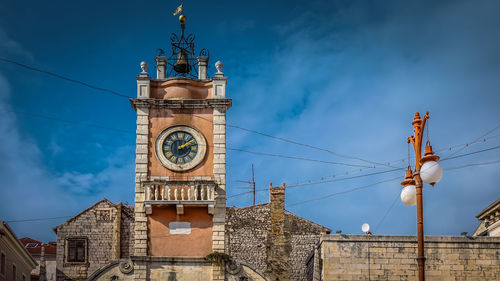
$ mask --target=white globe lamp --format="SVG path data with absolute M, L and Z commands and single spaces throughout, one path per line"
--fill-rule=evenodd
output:
M 420 169 L 420 176 L 422 181 L 433 186 L 438 182 L 439 182 L 442 176 L 442 169 L 437 161 L 441 158 L 433 154 L 432 147 L 428 140 L 425 147 L 425 156 L 419 161 L 422 165 Z
M 414 185 L 406 185 L 401 192 L 401 199 L 404 204 L 408 206 L 412 206 L 416 205 L 416 186 Z
M 420 174 L 422 181 L 433 186 L 438 182 L 439 182 L 442 177 L 442 168 L 437 161 L 427 161 L 422 165 L 420 170 Z

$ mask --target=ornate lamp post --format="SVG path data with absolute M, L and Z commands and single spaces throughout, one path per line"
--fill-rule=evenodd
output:
M 425 267 L 424 244 L 423 217 L 423 201 L 422 194 L 423 182 L 432 185 L 432 186 L 440 180 L 442 176 L 442 169 L 438 163 L 439 156 L 434 155 L 429 140 L 427 140 L 424 152 L 424 157 L 422 157 L 422 142 L 424 129 L 427 119 L 429 119 L 429 113 L 427 112 L 423 119 L 420 118 L 420 114 L 416 112 L 412 124 L 414 127 L 414 135 L 409 137 L 407 141 L 413 144 L 415 155 L 415 169 L 413 172 L 410 165 L 407 168 L 405 180 L 400 184 L 404 187 L 401 193 L 401 198 L 404 203 L 409 206 L 417 205 L 417 209 L 418 253 L 417 260 L 419 272 L 419 281 L 425 281 Z

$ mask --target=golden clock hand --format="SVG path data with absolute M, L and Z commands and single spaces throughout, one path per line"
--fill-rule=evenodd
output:
M 182 145 L 178 146 L 178 149 L 181 149 L 191 144 L 196 140 L 194 139 Z

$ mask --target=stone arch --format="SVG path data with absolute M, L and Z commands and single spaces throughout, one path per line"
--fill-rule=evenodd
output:
M 111 262 L 107 265 L 99 269 L 92 274 L 86 281 L 133 281 L 133 263 L 129 260 L 116 260 Z
M 269 281 L 265 276 L 254 269 L 254 268 L 247 264 L 242 263 L 238 263 L 234 261 L 226 262 L 227 281 Z

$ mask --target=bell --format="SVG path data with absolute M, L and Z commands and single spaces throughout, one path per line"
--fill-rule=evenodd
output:
M 187 57 L 184 51 L 182 49 L 181 52 L 178 53 L 177 59 L 174 65 L 174 70 L 178 73 L 189 73 L 191 69 L 191 66 L 188 64 Z

